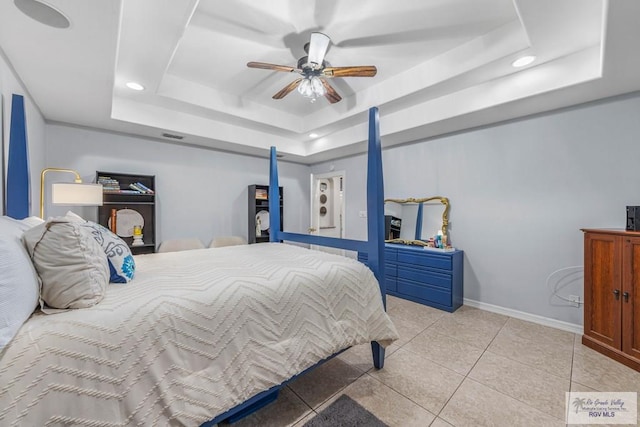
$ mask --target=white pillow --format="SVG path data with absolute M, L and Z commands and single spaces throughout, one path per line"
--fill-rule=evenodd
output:
M 35 216 L 31 216 L 20 220 L 18 221 L 25 225 L 27 229 L 30 228 L 34 227 L 41 224 L 45 222 L 42 218 Z
M 102 247 L 108 258 L 109 269 L 110 273 L 110 282 L 117 283 L 127 283 L 133 279 L 135 271 L 135 262 L 131 250 L 124 240 L 103 226 L 90 221 L 86 221 L 72 211 L 68 211 L 66 217 L 81 224 L 86 227 L 90 228 L 91 234 Z
M 82 308 L 93 306 L 103 299 L 109 278 L 109 269 L 106 255 L 101 247 L 91 235 L 90 229 L 75 221 L 64 217 L 57 217 L 50 220 L 25 232 L 22 238 L 42 283 L 40 295 L 41 300 L 49 307 L 61 309 Z
M 21 241 L 21 237 L 24 231 L 29 228 L 24 222 L 7 217 L 0 217 L 0 352 L 13 338 L 21 326 L 30 316 L 38 305 L 39 285 L 38 278 L 27 252 Z

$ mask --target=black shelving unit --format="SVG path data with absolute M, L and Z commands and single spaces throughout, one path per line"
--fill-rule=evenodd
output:
M 98 206 L 98 222 L 102 225 L 108 228 L 112 210 L 131 209 L 136 211 L 144 218 L 143 237 L 144 245 L 132 246 L 133 237 L 126 237 L 120 236 L 129 246 L 134 255 L 143 254 L 154 253 L 156 249 L 156 220 L 155 203 L 157 195 L 155 193 L 155 176 L 149 175 L 129 174 L 113 172 L 96 171 L 96 182 L 98 182 L 98 177 L 109 177 L 118 181 L 120 190 L 130 190 L 129 185 L 133 183 L 140 183 L 154 191 L 154 194 L 138 194 L 122 192 L 122 193 L 112 190 L 105 190 L 103 193 L 103 206 Z
M 269 213 L 269 185 L 248 185 L 248 243 L 260 243 L 269 241 L 269 233 L 268 224 L 262 223 L 261 231 L 258 237 L 256 227 L 258 217 L 265 218 L 266 216 L 265 212 Z M 283 187 L 279 187 L 280 229 L 283 229 Z
M 385 215 L 385 240 L 400 239 L 401 219 L 394 216 L 389 215 Z

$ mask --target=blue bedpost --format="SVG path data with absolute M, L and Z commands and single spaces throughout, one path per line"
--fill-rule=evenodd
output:
M 276 148 L 272 146 L 270 150 L 270 171 L 269 190 L 268 195 L 269 199 L 269 232 L 270 242 L 278 242 L 281 240 L 279 236 L 282 231 L 280 227 L 281 222 L 280 217 L 279 182 L 278 181 L 277 155 Z
M 379 114 L 377 106 L 369 109 L 369 127 L 367 181 L 368 241 L 368 263 L 379 283 L 384 306 L 386 307 L 386 289 L 384 271 L 384 192 L 382 166 L 381 146 L 379 128 Z M 384 364 L 385 349 L 375 341 L 371 343 L 374 367 L 380 370 Z
M 24 102 L 24 97 L 21 95 L 12 94 L 12 101 L 7 172 L 6 190 L 6 215 L 18 219 L 22 219 L 29 216 L 30 195 L 29 170 L 25 109 Z
M 417 214 L 415 231 L 415 235 L 414 239 L 417 240 L 421 240 L 422 236 L 423 211 L 423 203 L 419 203 L 418 206 Z

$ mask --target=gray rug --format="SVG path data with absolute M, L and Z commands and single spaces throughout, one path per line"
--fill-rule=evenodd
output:
M 354 427 L 358 426 L 369 427 L 389 427 L 355 401 L 346 395 L 342 395 L 336 400 L 311 420 L 305 423 L 303 427 Z

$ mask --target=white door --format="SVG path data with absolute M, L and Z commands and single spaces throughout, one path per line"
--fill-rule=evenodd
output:
M 345 234 L 344 225 L 344 216 L 345 208 L 344 203 L 345 171 L 322 174 L 311 175 L 311 215 L 309 233 L 315 235 L 339 238 L 343 238 Z M 344 250 L 334 248 L 311 245 L 312 249 L 344 255 Z

